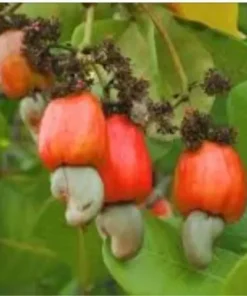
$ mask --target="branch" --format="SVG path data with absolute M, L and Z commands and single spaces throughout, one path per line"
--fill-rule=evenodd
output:
M 3 13 L 4 15 L 9 14 L 11 14 L 15 12 L 23 3 L 15 3 L 11 5 L 6 8 L 7 9 L 3 11 Z
M 78 238 L 78 242 L 77 246 L 78 250 L 78 273 L 79 277 L 80 287 L 79 287 L 83 295 L 90 295 L 91 290 L 92 288 L 91 279 L 90 266 L 88 258 L 88 255 L 86 251 L 85 236 L 83 229 L 79 226 L 77 230 Z
M 170 53 L 176 70 L 180 78 L 181 82 L 181 89 L 183 93 L 187 93 L 187 89 L 188 85 L 187 77 L 183 68 L 183 66 L 180 59 L 178 55 L 175 47 L 167 31 L 163 25 L 161 20 L 157 14 L 155 13 L 151 7 L 151 4 L 148 5 L 143 3 L 138 3 L 140 4 L 137 4 L 150 18 L 154 24 L 161 35 L 165 43 L 166 43 Z
M 79 51 L 80 51 L 87 46 L 89 46 L 91 43 L 93 27 L 94 15 L 95 8 L 94 5 L 90 5 L 86 10 L 86 18 L 85 22 L 84 37 L 82 41 L 79 45 L 78 47 Z

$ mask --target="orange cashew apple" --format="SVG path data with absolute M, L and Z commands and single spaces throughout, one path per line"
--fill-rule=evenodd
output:
M 155 216 L 158 218 L 162 219 L 166 219 L 171 217 L 172 215 L 172 209 L 170 203 L 165 199 L 157 199 L 153 204 L 150 209 L 150 212 Z
M 177 208 L 186 218 L 183 225 L 182 235 L 182 239 L 185 252 L 188 261 L 198 268 L 205 268 L 211 261 L 213 257 L 212 251 L 214 242 L 224 230 L 224 226 L 226 222 L 230 223 L 239 220 L 245 211 L 247 190 L 246 185 L 246 176 L 244 168 L 236 151 L 229 145 L 212 142 L 205 140 L 197 150 L 184 151 L 178 161 L 175 172 L 174 183 L 174 202 Z
M 30 64 L 27 58 L 23 55 L 22 50 L 24 36 L 24 32 L 20 30 L 8 30 L 0 35 L 0 84 L 2 92 L 8 97 L 13 99 L 17 99 L 25 96 L 31 91 L 35 89 L 41 90 L 45 90 L 51 86 L 53 82 L 53 78 L 51 74 L 44 74 L 40 73 L 33 68 Z
M 143 240 L 143 221 L 141 211 L 138 207 L 148 196 L 151 192 L 152 188 L 152 163 L 145 142 L 144 135 L 140 129 L 135 125 L 124 115 L 111 115 L 106 121 L 108 136 L 108 141 L 109 149 L 104 163 L 99 168 L 99 172 L 104 184 L 105 190 L 105 209 L 98 217 L 96 222 L 100 233 L 110 237 L 111 243 L 111 250 L 114 256 L 119 259 L 127 259 L 134 256 L 141 247 Z
M 140 129 L 136 126 L 124 115 L 111 115 L 106 121 L 108 136 L 109 147 L 105 162 L 99 167 L 99 171 L 105 186 L 105 203 L 128 202 L 135 202 L 139 204 L 144 201 L 152 190 L 152 162 L 145 142 L 144 135 Z
M 231 146 L 223 145 L 216 143 L 205 141 L 197 151 L 186 151 L 182 153 L 176 167 L 174 186 L 174 201 L 180 212 L 186 216 L 195 210 L 200 210 L 214 215 L 218 215 L 223 218 L 226 222 L 234 222 L 240 219 L 245 210 L 247 189 L 246 186 L 246 174 L 240 159 L 237 153 Z
M 82 166 L 89 165 L 97 168 L 104 160 L 107 148 L 106 127 L 105 120 L 100 103 L 96 96 L 89 92 L 84 92 L 78 95 L 72 95 L 69 97 L 55 99 L 48 104 L 41 121 L 38 145 L 39 154 L 42 161 L 48 169 L 53 170 L 63 165 L 78 166 Z
M 104 160 L 107 148 L 106 126 L 104 117 L 99 100 L 91 92 L 83 92 L 80 94 L 74 94 L 65 98 L 60 98 L 52 100 L 47 106 L 44 113 L 39 127 L 38 146 L 39 155 L 44 164 L 51 172 L 51 189 L 53 196 L 66 202 L 66 208 L 65 217 L 68 224 L 72 226 L 76 226 L 89 223 L 98 213 L 103 205 L 104 197 L 104 185 L 98 172 L 97 168 Z

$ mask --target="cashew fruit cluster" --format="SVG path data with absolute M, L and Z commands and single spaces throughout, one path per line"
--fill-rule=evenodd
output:
M 78 226 L 87 224 L 97 216 L 96 225 L 103 239 L 110 236 L 112 253 L 118 258 L 128 258 L 136 254 L 142 244 L 144 231 L 141 212 L 139 205 L 144 202 L 152 190 L 153 173 L 151 159 L 145 141 L 143 132 L 124 115 L 113 115 L 106 117 L 103 113 L 99 99 L 90 92 L 84 92 L 63 98 L 57 98 L 50 101 L 44 108 L 40 108 L 39 121 L 32 121 L 25 107 L 30 103 L 28 98 L 23 99 L 20 106 L 20 111 L 24 121 L 33 133 L 37 143 L 40 158 L 46 168 L 50 171 L 51 191 L 54 197 L 66 203 L 65 219 L 70 226 Z M 37 106 L 31 100 L 32 107 Z
M 24 35 L 25 34 L 23 30 L 11 30 L 4 31 L 0 36 L 0 46 L 1 50 L 0 55 L 0 86 L 1 90 L 8 98 L 13 99 L 19 99 L 26 96 L 29 92 L 35 89 L 38 90 L 44 90 L 48 88 L 52 85 L 53 79 L 52 75 L 50 73 L 49 75 L 37 72 L 30 64 L 28 60 L 22 52 Z
M 198 267 L 202 268 L 207 266 L 211 261 L 213 257 L 213 245 L 215 240 L 222 233 L 225 223 L 232 223 L 238 221 L 243 214 L 246 206 L 247 189 L 246 186 L 246 173 L 242 163 L 236 151 L 229 145 L 222 145 L 218 143 L 208 141 L 204 141 L 199 149 L 195 151 L 184 151 L 179 158 L 175 171 L 173 193 L 175 206 L 185 218 L 182 231 L 182 237 L 185 254 L 189 262 Z

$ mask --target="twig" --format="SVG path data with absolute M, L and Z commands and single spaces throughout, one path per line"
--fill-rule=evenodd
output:
M 91 65 L 94 71 L 98 78 L 100 84 L 103 90 L 105 88 L 106 84 L 105 78 L 103 76 L 100 72 L 99 67 L 98 69 L 98 64 L 97 66 L 94 62 L 92 63 L 91 64 Z
M 9 14 L 11 14 L 15 12 L 23 3 L 15 3 L 11 5 L 6 8 L 7 9 L 3 11 L 3 13 L 4 15 Z
M 90 5 L 86 10 L 86 18 L 85 22 L 84 37 L 81 43 L 79 44 L 78 49 L 80 51 L 87 46 L 89 46 L 91 43 L 93 27 L 94 15 L 95 7 L 94 5 Z
M 172 106 L 174 111 L 174 109 L 175 109 L 183 103 L 188 102 L 189 102 L 189 97 L 186 93 L 185 95 L 182 95 L 180 99 Z
M 170 176 L 159 176 L 159 180 L 156 180 L 157 183 L 156 184 L 153 190 L 147 198 L 145 204 L 142 205 L 142 207 L 146 208 L 150 208 L 160 197 L 164 197 L 167 193 L 169 185 L 172 179 L 172 177 Z
M 84 236 L 83 229 L 79 226 L 77 230 L 78 238 L 78 245 L 77 243 L 78 249 L 78 272 L 80 285 L 80 289 L 84 296 L 85 295 L 90 295 L 90 292 L 92 288 L 91 280 L 90 267 L 86 250 L 85 238 Z
M 157 29 L 160 33 L 168 48 L 174 63 L 175 68 L 180 78 L 181 82 L 181 89 L 183 93 L 187 93 L 187 89 L 188 85 L 187 77 L 186 75 L 180 59 L 178 55 L 175 47 L 167 31 L 163 25 L 159 17 L 153 10 L 151 7 L 152 4 L 148 4 L 141 3 L 137 4 L 147 14 L 153 22 Z

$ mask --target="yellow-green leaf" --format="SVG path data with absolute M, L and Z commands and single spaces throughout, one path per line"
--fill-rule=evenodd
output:
M 243 34 L 239 32 L 237 24 L 238 24 L 238 16 L 239 10 L 238 3 L 170 3 L 165 5 L 180 17 L 193 21 L 196 21 L 205 24 L 211 28 L 216 29 L 223 32 L 240 38 L 243 37 Z

